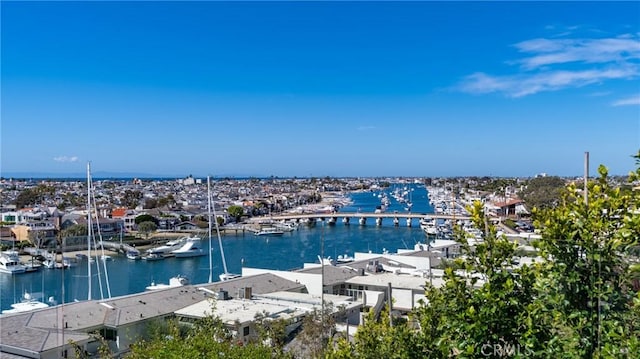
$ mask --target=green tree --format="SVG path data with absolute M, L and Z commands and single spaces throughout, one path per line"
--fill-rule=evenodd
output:
M 135 224 L 138 225 L 141 223 L 146 222 L 152 222 L 156 224 L 157 225 L 158 224 L 158 220 L 155 217 L 148 214 L 144 214 L 137 216 L 134 220 Z
M 457 238 L 466 256 L 456 259 L 451 266 L 446 268 L 442 287 L 435 287 L 427 284 L 426 296 L 429 304 L 415 310 L 415 320 L 420 324 L 419 346 L 424 354 L 432 358 L 444 358 L 453 355 L 461 355 L 465 357 L 479 357 L 485 354 L 481 351 L 487 346 L 506 345 L 521 346 L 520 339 L 527 329 L 522 323 L 521 314 L 526 312 L 528 305 L 532 302 L 533 274 L 530 267 L 512 268 L 512 261 L 517 245 L 498 234 L 496 229 L 485 217 L 482 204 L 477 201 L 470 210 L 472 221 L 483 233 L 484 241 L 474 247 L 469 246 L 463 231 L 457 229 Z
M 144 235 L 146 240 L 147 239 L 148 239 L 150 234 L 156 231 L 157 230 L 157 226 L 154 222 L 150 221 L 146 221 L 137 225 L 138 231 Z
M 346 338 L 342 337 L 338 339 L 334 346 L 328 348 L 326 358 L 331 359 L 352 358 L 356 359 L 361 358 L 413 358 L 420 359 L 426 357 L 419 346 L 417 341 L 418 337 L 409 325 L 404 320 L 393 319 L 393 326 L 389 317 L 389 307 L 385 306 L 377 319 L 371 310 L 365 318 L 364 323 L 357 329 L 352 345 Z
M 325 303 L 322 309 L 315 309 L 304 317 L 302 324 L 302 331 L 295 337 L 296 345 L 291 347 L 290 351 L 296 358 L 322 358 L 328 345 L 335 332 L 335 326 L 336 322 L 333 313 L 333 305 Z
M 555 176 L 545 176 L 543 177 L 537 177 L 529 180 L 526 186 L 519 194 L 529 208 L 539 208 L 539 209 L 555 207 L 559 204 L 562 197 L 562 191 L 566 184 L 562 178 Z
M 264 312 L 260 313 L 256 313 L 254 320 L 255 328 L 258 333 L 260 342 L 267 344 L 276 350 L 281 352 L 285 344 L 286 344 L 287 336 L 286 330 L 288 325 L 291 324 L 291 320 L 281 319 L 272 319 L 269 317 L 269 313 Z
M 539 282 L 545 284 L 539 286 L 536 303 L 538 310 L 552 314 L 558 320 L 549 323 L 556 331 L 565 333 L 565 347 L 571 348 L 576 357 L 619 357 L 624 353 L 639 352 L 638 341 L 640 337 L 640 319 L 638 315 L 638 296 L 631 286 L 632 276 L 630 249 L 638 244 L 640 236 L 640 212 L 638 206 L 640 195 L 638 191 L 624 192 L 610 184 L 607 169 L 601 165 L 598 169 L 599 178 L 589 182 L 587 192 L 573 184 L 569 185 L 563 197 L 561 206 L 543 211 L 534 214 L 538 225 L 542 228 L 542 238 L 536 245 L 540 250 L 540 255 L 546 259 L 540 267 Z M 631 182 L 640 180 L 640 166 L 628 177 Z M 640 159 L 640 152 L 636 158 Z
M 244 214 L 244 208 L 241 206 L 236 205 L 232 205 L 227 208 L 227 213 L 234 218 L 236 222 L 240 221 L 241 218 Z
M 127 357 L 131 359 L 172 358 L 178 359 L 191 358 L 215 359 L 220 358 L 242 359 L 247 358 L 263 358 L 268 359 L 287 358 L 288 356 L 261 343 L 252 342 L 246 345 L 237 345 L 233 337 L 225 327 L 220 319 L 216 317 L 209 316 L 195 322 L 192 327 L 184 327 L 174 320 L 168 321 L 165 325 L 157 326 L 151 330 L 148 338 L 139 340 L 132 345 L 131 350 Z
M 55 187 L 44 184 L 39 184 L 38 186 L 31 188 L 27 188 L 20 192 L 16 199 L 15 203 L 17 208 L 21 209 L 26 207 L 44 202 L 46 198 L 53 196 L 55 193 Z
M 640 181 L 640 151 L 637 156 L 638 167 L 628 178 L 637 190 L 624 192 L 610 183 L 606 168 L 599 167 L 599 178 L 589 182 L 586 193 L 574 185 L 567 186 L 557 206 L 533 212 L 537 226 L 542 229 L 542 238 L 533 243 L 540 253 L 537 264 L 515 266 L 514 257 L 517 245 L 498 233 L 485 217 L 481 204 L 475 203 L 470 210 L 473 223 L 484 233 L 484 241 L 474 247 L 468 246 L 463 232 L 458 229 L 455 234 L 464 254 L 446 267 L 442 286 L 426 285 L 426 303 L 411 313 L 409 323 L 395 322 L 392 328 L 385 314 L 377 320 L 369 316 L 351 344 L 342 340 L 328 353 L 331 358 L 386 357 L 409 358 L 415 357 L 436 358 L 462 357 L 601 358 L 635 357 L 640 351 L 640 295 L 637 291 L 638 268 L 629 264 L 638 261 L 636 249 L 640 235 L 640 192 L 637 188 Z

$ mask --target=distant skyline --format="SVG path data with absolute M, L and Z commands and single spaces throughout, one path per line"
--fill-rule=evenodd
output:
M 388 176 L 421 177 L 473 176 L 529 177 L 541 173 L 564 176 L 582 175 L 584 151 L 589 151 L 592 176 L 600 163 L 608 167 L 611 174 L 624 175 L 635 168 L 633 156 L 640 148 L 640 2 L 142 2 L 1 2 L 0 176 L 35 173 L 64 176 L 84 172 L 88 161 L 94 172 L 136 174 L 163 177 L 207 176 L 264 177 L 369 177 Z

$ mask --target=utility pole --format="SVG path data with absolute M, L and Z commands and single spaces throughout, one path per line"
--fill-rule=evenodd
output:
M 596 349 L 599 355 L 600 354 L 601 332 L 601 294 L 600 285 L 601 265 L 601 261 L 602 260 L 598 259 L 598 277 L 596 280 L 598 281 L 597 286 L 597 328 Z M 585 206 L 585 216 L 589 216 L 588 188 L 589 166 L 589 153 L 587 150 L 584 155 L 584 188 L 583 190 Z M 594 244 L 598 248 L 592 248 L 592 255 L 595 259 L 595 250 L 600 251 L 601 246 L 599 242 L 600 238 L 594 238 Z
M 320 259 L 321 267 L 321 341 L 324 346 L 325 330 L 326 332 L 325 324 L 326 326 L 325 319 L 325 314 L 324 291 L 324 268 L 325 264 L 324 253 L 324 231 L 325 223 L 326 222 L 322 221 L 321 242 L 321 261 Z
M 392 307 L 392 286 L 391 282 L 388 282 L 388 296 L 389 316 L 389 323 L 390 327 L 393 327 Z
M 589 151 L 585 152 L 584 163 L 584 196 L 585 206 L 588 206 L 588 186 L 589 166 Z

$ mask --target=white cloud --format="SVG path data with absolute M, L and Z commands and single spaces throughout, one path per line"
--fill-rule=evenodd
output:
M 514 45 L 520 52 L 527 53 L 533 53 L 533 56 L 516 61 L 526 69 L 534 69 L 542 66 L 575 62 L 582 63 L 595 63 L 624 62 L 636 59 L 640 59 L 640 39 L 636 38 L 631 38 L 628 34 L 615 38 L 591 39 L 536 39 L 524 41 Z
M 53 160 L 57 162 L 77 162 L 79 158 L 76 156 L 58 156 L 53 158 Z
M 626 98 L 618 100 L 612 103 L 612 106 L 627 106 L 640 105 L 640 94 L 639 94 Z
M 553 39 L 539 38 L 520 42 L 514 45 L 521 53 L 531 55 L 508 63 L 512 65 L 519 65 L 520 71 L 514 74 L 497 76 L 479 72 L 466 76 L 458 86 L 459 91 L 477 94 L 500 92 L 509 97 L 521 97 L 547 91 L 555 91 L 567 88 L 580 87 L 596 83 L 602 83 L 609 80 L 630 80 L 640 76 L 640 36 L 632 34 L 625 34 L 614 38 L 584 39 Z
M 478 94 L 498 92 L 503 93 L 509 97 L 517 98 L 545 91 L 553 91 L 569 87 L 579 87 L 608 80 L 617 79 L 626 79 L 636 77 L 640 74 L 640 69 L 636 66 L 626 66 L 624 67 L 614 67 L 603 69 L 591 69 L 579 71 L 572 71 L 562 70 L 541 72 L 529 75 L 527 74 L 522 74 L 507 76 L 493 76 L 482 73 L 476 73 L 469 76 L 461 83 L 460 88 L 463 92 Z

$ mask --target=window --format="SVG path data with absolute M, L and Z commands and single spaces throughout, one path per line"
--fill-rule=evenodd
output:
M 248 326 L 246 327 L 244 327 L 243 330 L 243 336 L 245 336 L 245 337 L 249 335 L 250 329 Z
M 115 341 L 117 338 L 117 330 L 105 328 L 100 331 L 100 335 L 106 340 L 111 341 Z

